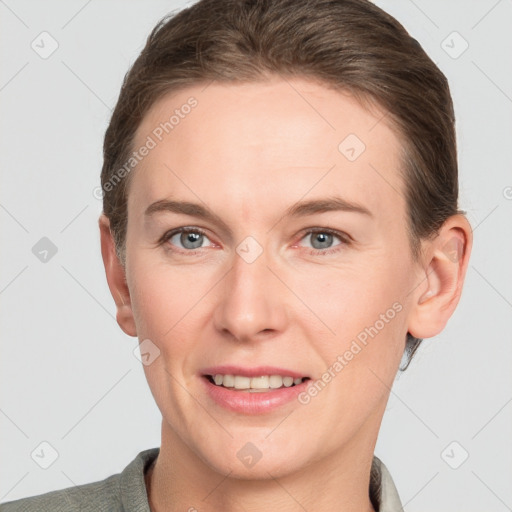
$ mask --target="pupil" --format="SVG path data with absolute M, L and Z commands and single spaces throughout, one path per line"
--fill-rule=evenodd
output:
M 185 248 L 195 249 L 196 248 L 201 247 L 202 243 L 202 237 L 204 236 L 199 233 L 194 233 L 190 232 L 188 233 L 183 233 L 181 236 L 181 242 Z
M 333 235 L 326 233 L 317 233 L 313 239 L 313 240 L 312 244 L 315 249 L 323 249 L 329 247 L 332 242 L 332 239 Z M 320 246 L 316 245 L 315 245 L 318 240 Z

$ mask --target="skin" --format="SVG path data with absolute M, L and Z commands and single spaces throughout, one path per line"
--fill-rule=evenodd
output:
M 459 301 L 472 243 L 471 228 L 463 215 L 450 216 L 434 239 L 422 243 L 421 258 L 414 260 L 406 230 L 407 214 L 398 160 L 399 140 L 378 111 L 366 111 L 351 97 L 306 79 L 284 80 L 276 77 L 260 83 L 199 85 L 167 96 L 155 103 L 140 125 L 134 147 L 142 145 L 150 133 L 193 95 L 199 104 L 137 165 L 129 191 L 125 269 L 116 257 L 107 218 L 99 218 L 102 252 L 109 287 L 117 306 L 117 320 L 124 333 L 156 344 L 161 355 L 143 369 L 162 416 L 161 454 L 146 477 L 151 510 L 252 511 L 373 511 L 368 495 L 371 462 L 386 403 L 405 347 L 406 332 L 421 338 L 433 337 L 442 330 Z M 199 369 L 216 364 L 271 365 L 297 370 L 319 380 L 364 328 L 372 325 L 397 301 L 403 308 L 306 406 L 295 400 L 269 413 L 253 416 L 226 411 L 204 394 Z M 335 196 L 366 207 L 372 215 L 349 211 L 332 211 L 294 218 L 283 217 L 286 209 L 299 201 Z M 227 226 L 188 215 L 165 212 L 146 219 L 144 211 L 152 203 L 163 198 L 196 202 L 211 209 Z M 160 244 L 161 237 L 173 228 L 195 226 L 206 232 L 201 249 L 186 248 L 178 235 Z M 367 148 L 355 161 L 349 161 L 337 148 L 348 134 L 356 134 Z M 249 265 L 235 250 L 248 235 L 256 238 L 263 253 Z M 263 453 L 261 459 L 250 469 L 240 462 L 236 453 L 249 441 Z M 331 228 L 351 237 L 345 242 L 335 236 L 318 246 L 323 238 L 305 232 L 310 228 Z M 458 247 L 457 258 L 450 257 L 446 245 Z

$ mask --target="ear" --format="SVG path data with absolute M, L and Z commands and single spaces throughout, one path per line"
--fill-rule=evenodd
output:
M 473 239 L 471 226 L 464 215 L 457 214 L 448 218 L 443 225 L 435 238 L 424 242 L 420 279 L 423 280 L 414 292 L 414 298 L 410 313 L 408 330 L 410 334 L 418 338 L 428 338 L 439 334 L 444 328 L 459 302 L 469 260 Z
M 124 332 L 130 336 L 137 336 L 136 326 L 132 309 L 130 296 L 126 278 L 125 270 L 116 254 L 114 240 L 110 230 L 110 223 L 108 218 L 102 213 L 99 218 L 99 223 L 101 243 L 101 251 L 107 279 L 108 285 L 115 302 L 117 309 L 116 319 L 119 325 Z

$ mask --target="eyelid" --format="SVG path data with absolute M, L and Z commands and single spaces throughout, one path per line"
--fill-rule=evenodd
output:
M 299 241 L 303 239 L 307 235 L 318 233 L 327 233 L 337 237 L 345 244 L 351 243 L 355 240 L 348 234 L 344 232 L 332 228 L 322 227 L 315 227 L 313 228 L 307 228 L 300 233 L 300 237 Z M 317 251 L 321 251 L 319 248 Z

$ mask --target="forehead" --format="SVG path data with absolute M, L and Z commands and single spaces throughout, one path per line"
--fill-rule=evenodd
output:
M 350 95 L 304 79 L 277 79 L 266 82 L 235 84 L 216 83 L 194 86 L 165 96 L 154 104 L 137 130 L 134 147 L 139 148 L 151 139 L 153 147 L 136 166 L 128 200 L 140 208 L 170 194 L 220 207 L 225 206 L 225 199 L 229 197 L 233 207 L 246 211 L 268 203 L 271 197 L 275 205 L 283 207 L 307 193 L 310 198 L 337 191 L 345 195 L 364 199 L 369 207 L 397 210 L 404 206 L 398 159 L 400 144 L 394 132 L 385 122 L 383 111 L 368 112 Z

